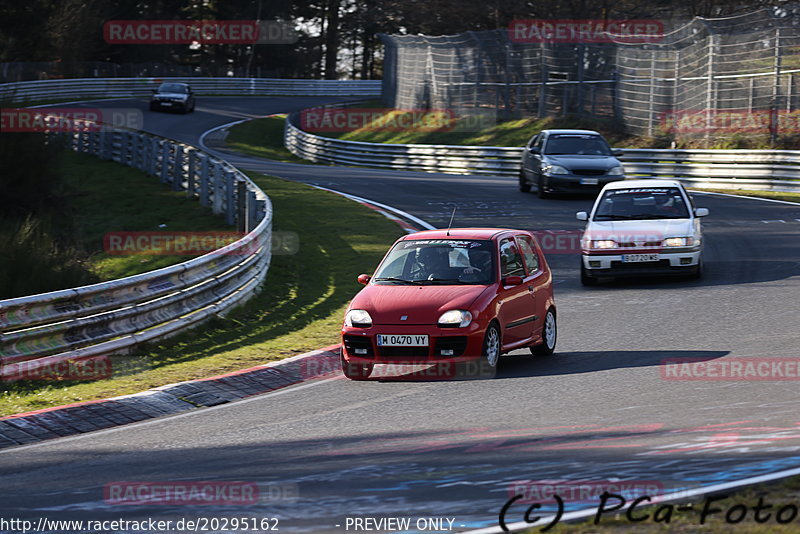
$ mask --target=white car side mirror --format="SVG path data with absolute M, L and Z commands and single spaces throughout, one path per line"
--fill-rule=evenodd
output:
M 695 211 L 695 216 L 698 217 L 703 217 L 708 216 L 710 212 L 708 208 L 704 208 L 700 207 L 702 208 L 696 208 Z
M 587 221 L 588 219 L 588 213 L 583 211 L 579 212 L 577 212 L 576 215 L 577 220 L 583 221 Z

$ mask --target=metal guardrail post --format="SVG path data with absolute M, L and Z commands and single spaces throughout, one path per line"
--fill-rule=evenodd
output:
M 138 162 L 137 168 L 146 173 L 148 169 L 149 149 L 150 146 L 146 135 L 140 132 L 137 136 L 137 151 L 139 163 Z
M 126 166 L 126 160 L 128 153 L 128 139 L 130 135 L 128 132 L 121 132 L 119 138 L 119 158 L 118 162 Z
M 184 146 L 179 145 L 175 147 L 174 158 L 174 162 L 172 176 L 172 191 L 181 191 L 183 188 L 184 156 Z
M 247 225 L 245 231 L 249 233 L 257 226 L 258 218 L 258 209 L 255 191 L 247 190 L 246 207 L 246 213 Z
M 234 172 L 225 168 L 223 178 L 225 205 L 226 222 L 230 225 L 234 225 L 236 221 L 235 185 Z
M 209 157 L 204 154 L 200 154 L 200 177 L 199 192 L 200 202 L 202 206 L 206 207 L 210 205 L 209 190 L 210 173 L 209 170 Z
M 186 192 L 188 197 L 193 197 L 195 193 L 196 187 L 197 152 L 195 149 L 188 149 L 188 163 L 187 186 Z
M 160 171 L 160 181 L 165 184 L 169 182 L 170 152 L 170 144 L 163 139 L 161 148 Z
M 148 145 L 149 145 L 147 153 L 148 161 L 148 173 L 155 176 L 157 175 L 158 157 L 158 151 L 159 143 L 157 137 L 150 137 Z
M 235 185 L 236 187 L 236 226 L 238 232 L 243 233 L 247 231 L 247 183 L 242 179 L 236 179 Z
M 223 213 L 224 207 L 224 178 L 222 170 L 222 164 L 216 160 L 212 160 L 211 184 L 212 196 L 212 210 L 214 214 L 219 214 Z

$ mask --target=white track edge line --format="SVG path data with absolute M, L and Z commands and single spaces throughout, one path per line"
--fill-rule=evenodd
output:
M 253 119 L 249 118 L 245 118 L 240 120 L 234 121 L 211 128 L 202 133 L 198 139 L 198 143 L 200 147 L 207 152 L 216 152 L 205 145 L 204 141 L 207 136 L 212 133 L 218 130 L 238 124 Z
M 726 193 L 713 192 L 707 191 L 700 191 L 689 189 L 692 194 L 704 194 L 720 196 L 724 196 L 733 198 L 748 199 L 758 200 L 777 203 L 787 204 L 795 206 L 800 206 L 800 202 L 796 202 L 774 199 L 744 195 L 738 195 Z
M 428 230 L 436 230 L 437 228 L 423 220 L 404 211 L 372 200 L 346 193 L 339 191 L 316 185 L 311 185 L 313 187 L 340 195 L 355 201 L 374 205 L 408 219 L 418 224 Z

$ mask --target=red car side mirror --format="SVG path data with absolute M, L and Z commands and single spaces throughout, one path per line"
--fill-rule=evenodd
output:
M 507 276 L 503 278 L 503 285 L 509 286 L 513 286 L 520 285 L 523 283 L 523 278 L 519 276 Z
M 371 278 L 369 275 L 365 274 L 360 274 L 357 279 L 360 284 L 366 285 L 368 284 Z

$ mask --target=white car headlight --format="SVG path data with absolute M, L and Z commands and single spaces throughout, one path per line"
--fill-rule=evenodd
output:
M 615 166 L 608 171 L 608 175 L 613 176 L 621 176 L 625 174 L 624 172 L 624 168 L 621 166 Z
M 558 165 L 550 165 L 545 168 L 545 172 L 552 175 L 560 175 L 569 174 L 568 170 L 562 166 Z
M 452 327 L 450 328 L 458 327 L 462 328 L 468 326 L 472 320 L 472 316 L 470 312 L 463 310 L 449 310 L 441 315 L 437 322 L 440 327 Z
M 605 249 L 616 248 L 617 244 L 614 240 L 591 240 L 590 243 L 590 248 Z
M 662 243 L 664 247 L 679 247 L 692 246 L 694 243 L 694 239 L 691 237 L 673 237 L 665 239 Z
M 345 319 L 345 325 L 351 327 L 364 328 L 368 328 L 372 326 L 372 319 L 370 315 L 367 311 L 359 309 L 354 309 L 347 312 Z

